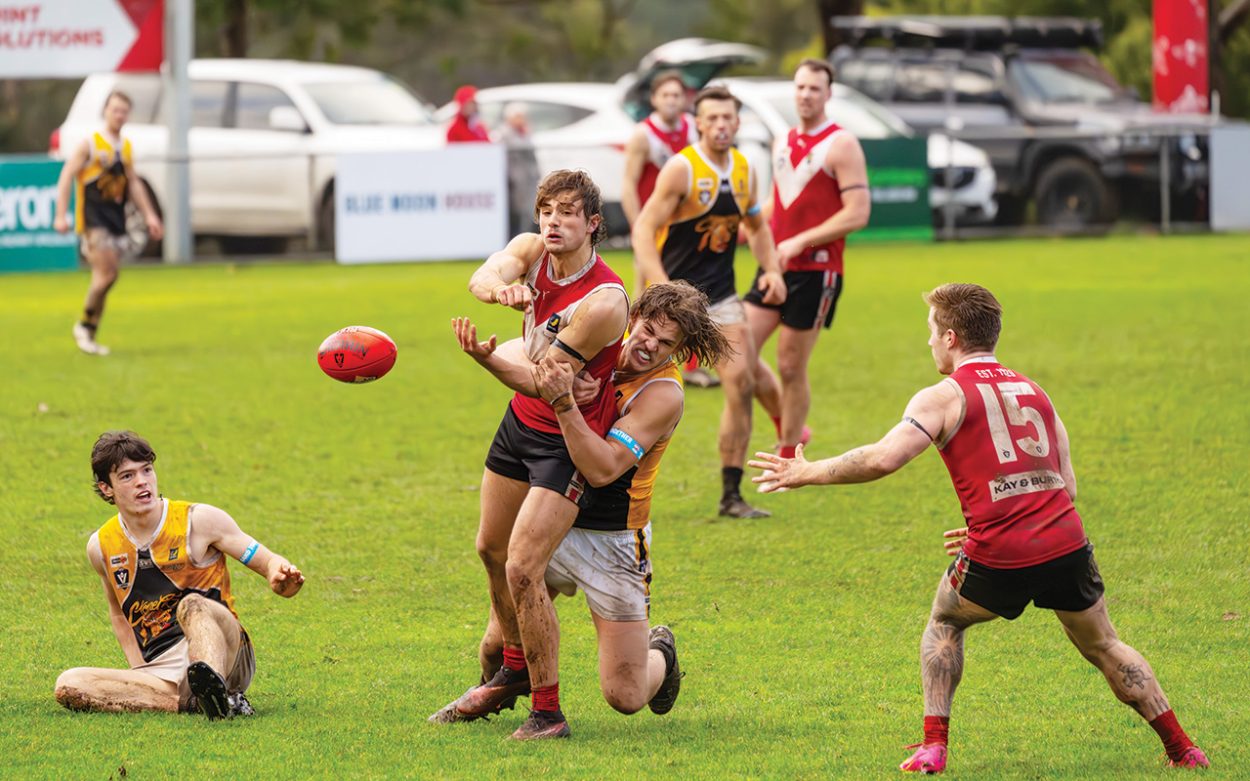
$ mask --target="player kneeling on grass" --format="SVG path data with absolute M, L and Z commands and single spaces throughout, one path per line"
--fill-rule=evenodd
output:
M 946 284 L 927 294 L 929 343 L 937 369 L 946 379 L 917 393 L 908 404 L 902 420 L 880 441 L 823 461 L 807 462 L 800 449 L 793 460 L 762 452 L 749 465 L 766 471 L 754 480 L 767 492 L 818 484 L 862 483 L 892 474 L 934 443 L 945 461 L 968 524 L 967 540 L 941 580 L 921 643 L 921 667 L 924 698 L 924 740 L 900 770 L 937 774 L 946 766 L 948 725 L 953 696 L 963 673 L 964 631 L 971 625 L 1002 617 L 1013 621 L 1031 601 L 1036 607 L 1053 610 L 1076 649 L 1103 673 L 1117 698 L 1135 709 L 1160 736 L 1172 766 L 1207 767 L 1207 758 L 1182 730 L 1149 664 L 1136 650 L 1119 640 L 1107 613 L 1103 583 L 1080 517 L 1075 508 L 1076 480 L 1070 458 L 1068 435 L 1048 396 L 1035 382 L 998 362 L 994 354 L 1001 327 L 1001 306 L 989 290 L 972 284 Z
M 254 674 L 255 660 L 252 645 L 235 612 L 224 553 L 266 578 L 273 592 L 290 598 L 300 591 L 304 578 L 298 569 L 245 534 L 228 514 L 213 506 L 162 499 L 153 466 L 156 456 L 148 442 L 132 432 L 107 432 L 98 439 L 91 453 L 96 492 L 119 511 L 88 540 L 88 559 L 102 579 L 112 627 L 131 669 L 80 667 L 62 672 L 55 685 L 56 701 L 72 710 L 202 712 L 211 719 L 250 715 L 253 711 L 244 694 Z
M 586 594 L 598 637 L 601 689 L 609 705 L 630 715 L 648 705 L 657 714 L 667 713 L 675 703 L 682 675 L 677 660 L 675 639 L 667 626 L 648 627 L 651 581 L 651 497 L 661 459 L 683 411 L 683 396 L 680 366 L 693 354 L 703 365 L 714 365 L 730 347 L 719 327 L 709 318 L 707 296 L 685 282 L 652 284 L 631 309 L 630 333 L 618 358 L 613 376 L 619 416 L 605 438 L 592 430 L 574 404 L 574 371 L 563 364 L 531 366 L 537 391 L 552 405 L 574 465 L 597 490 L 553 555 L 545 572 L 549 593 L 573 595 L 580 587 Z M 480 652 L 484 681 L 490 681 L 501 663 L 504 637 L 492 615 Z M 477 343 L 468 321 L 461 321 L 457 330 L 466 353 L 485 352 L 491 343 Z M 457 706 L 457 700 L 430 717 L 435 723 L 471 720 Z

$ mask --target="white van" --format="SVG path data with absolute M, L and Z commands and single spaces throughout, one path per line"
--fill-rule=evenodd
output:
M 433 123 L 430 107 L 403 84 L 378 71 L 359 67 L 303 62 L 242 59 L 191 60 L 192 118 L 189 135 L 191 219 L 194 234 L 220 236 L 226 248 L 240 237 L 264 237 L 280 240 L 304 235 L 321 247 L 333 247 L 335 155 L 349 152 L 437 148 L 444 144 L 444 131 Z M 100 73 L 88 77 L 82 85 L 63 124 L 51 135 L 51 154 L 63 157 L 100 126 L 103 105 L 111 90 L 122 90 L 135 103 L 123 134 L 132 141 L 137 174 L 147 183 L 159 209 L 165 202 L 168 139 L 162 113 L 161 83 L 157 74 Z

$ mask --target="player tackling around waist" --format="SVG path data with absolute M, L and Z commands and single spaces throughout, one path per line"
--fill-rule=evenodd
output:
M 947 378 L 918 392 L 907 405 L 902 421 L 879 441 L 821 461 L 807 462 L 800 447 L 794 459 L 760 452 L 750 466 L 766 471 L 754 479 L 766 491 L 788 490 L 807 485 L 868 482 L 891 474 L 934 444 L 948 469 L 968 526 L 963 549 L 941 578 L 921 643 L 921 668 L 924 697 L 924 740 L 900 769 L 933 774 L 945 769 L 952 699 L 963 674 L 964 630 L 999 617 L 1015 620 L 1029 603 L 1053 611 L 1078 651 L 1102 672 L 1116 697 L 1136 710 L 1161 737 L 1171 766 L 1208 767 L 1207 758 L 1180 726 L 1152 668 L 1138 652 L 1120 640 L 1108 616 L 1102 579 L 1075 505 L 1076 487 L 1067 431 L 1045 392 L 1026 376 L 1001 364 L 994 355 L 1001 327 L 1001 305 L 987 289 L 971 284 L 946 284 L 926 294 L 930 346 L 936 367 Z
M 300 570 L 244 533 L 229 515 L 214 506 L 163 499 L 158 492 L 154 452 L 147 441 L 132 432 L 107 432 L 97 440 L 91 456 L 97 494 L 119 511 L 90 538 L 87 548 L 89 560 L 103 582 L 112 628 L 131 668 L 127 669 L 80 667 L 62 672 L 55 685 L 56 700 L 68 709 L 124 712 L 145 711 L 201 711 L 211 720 L 253 714 L 245 693 L 256 669 L 252 643 L 236 614 L 225 556 L 231 556 L 267 580 L 274 593 L 290 598 L 299 592 L 304 580 Z
M 621 351 L 613 376 L 618 417 L 605 437 L 592 429 L 574 404 L 574 373 L 563 364 L 540 364 L 533 367 L 539 392 L 554 408 L 573 463 L 595 490 L 548 564 L 545 580 L 551 594 L 584 591 L 598 637 L 601 689 L 609 705 L 623 713 L 633 713 L 648 705 L 657 714 L 667 713 L 676 701 L 682 675 L 677 660 L 675 636 L 667 626 L 648 627 L 652 579 L 651 526 L 652 493 L 661 460 L 683 411 L 680 365 L 692 356 L 704 364 L 714 363 L 727 344 L 719 328 L 708 316 L 706 295 L 684 282 L 651 285 L 631 309 L 630 333 Z M 503 640 L 498 622 L 492 617 L 481 645 L 482 680 L 489 682 L 496 676 Z M 476 700 L 471 692 L 440 710 L 429 720 L 443 723 L 476 719 L 478 712 L 464 708 L 465 700 Z

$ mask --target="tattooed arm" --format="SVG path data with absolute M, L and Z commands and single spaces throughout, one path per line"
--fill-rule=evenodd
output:
M 896 471 L 924 451 L 946 428 L 949 408 L 959 401 L 949 383 L 939 383 L 917 393 L 908 404 L 902 420 L 878 442 L 856 448 L 838 456 L 817 461 L 807 461 L 800 446 L 794 459 L 785 459 L 770 453 L 758 452 L 749 466 L 765 471 L 753 479 L 765 493 L 810 485 L 860 483 L 879 479 Z

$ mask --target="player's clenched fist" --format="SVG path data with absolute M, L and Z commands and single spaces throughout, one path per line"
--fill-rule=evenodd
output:
M 533 302 L 533 292 L 527 285 L 514 284 L 510 285 L 500 285 L 493 290 L 493 297 L 497 303 L 522 311 L 529 311 Z
M 288 563 L 284 563 L 277 567 L 268 577 L 269 584 L 273 592 L 284 597 L 293 597 L 301 588 L 304 581 L 304 577 L 298 568 Z

